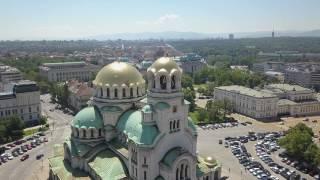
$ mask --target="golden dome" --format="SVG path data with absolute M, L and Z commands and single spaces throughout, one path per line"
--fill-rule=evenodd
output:
M 206 157 L 204 161 L 205 161 L 205 163 L 208 167 L 212 167 L 215 166 L 216 162 L 216 160 L 214 158 L 210 157 Z
M 140 73 L 136 68 L 131 65 L 127 64 L 129 63 L 115 61 L 115 62 L 112 63 L 105 66 L 100 70 L 96 76 L 95 80 L 92 82 L 96 85 L 100 86 L 107 85 L 111 86 L 115 84 L 119 86 L 123 85 L 124 84 L 128 86 L 130 86 L 130 84 L 138 85 L 139 84 L 143 84 L 146 82 L 145 81 Z
M 175 69 L 181 71 L 180 67 L 178 65 L 172 57 L 162 57 L 158 59 L 150 66 L 150 68 L 148 69 L 153 70 L 153 68 L 156 72 L 162 69 L 164 69 L 168 72 L 170 73 L 171 71 Z

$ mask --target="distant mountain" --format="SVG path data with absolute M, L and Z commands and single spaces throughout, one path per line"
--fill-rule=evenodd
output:
M 134 40 L 157 39 L 197 39 L 220 38 L 228 38 L 229 33 L 209 33 L 189 32 L 164 31 L 166 32 L 152 32 L 130 33 L 120 33 L 101 35 L 93 36 L 85 38 L 84 39 L 107 40 L 114 40 L 119 39 L 130 40 Z M 280 36 L 303 37 L 320 37 L 320 28 L 319 30 L 305 31 L 275 31 L 275 35 L 278 37 Z M 237 32 L 233 33 L 236 39 L 237 38 L 252 38 L 267 37 L 271 37 L 271 31 L 261 31 L 259 32 L 241 32 L 237 33 Z

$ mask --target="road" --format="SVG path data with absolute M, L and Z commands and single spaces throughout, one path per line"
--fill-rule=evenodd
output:
M 72 119 L 71 115 L 64 114 L 61 110 L 55 110 L 52 112 L 48 109 L 53 109 L 56 105 L 49 103 L 50 97 L 49 95 L 41 95 L 42 114 L 48 116 L 48 122 L 50 125 L 50 130 L 46 132 L 46 137 L 48 138 L 49 142 L 41 145 L 27 152 L 30 157 L 23 162 L 19 161 L 21 156 L 17 157 L 10 161 L 0 166 L 0 180 L 9 180 L 42 179 L 47 179 L 45 178 L 39 177 L 37 173 L 45 166 L 48 166 L 47 158 L 51 157 L 53 154 L 53 146 L 56 144 L 62 143 L 66 137 L 70 135 L 70 130 L 69 125 Z M 36 155 L 44 154 L 43 160 L 36 160 Z M 48 171 L 45 172 L 48 173 Z

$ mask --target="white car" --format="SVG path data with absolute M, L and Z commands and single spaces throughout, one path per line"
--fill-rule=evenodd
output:
M 14 156 L 10 155 L 6 157 L 9 159 L 7 160 L 12 160 L 14 158 L 12 157 Z

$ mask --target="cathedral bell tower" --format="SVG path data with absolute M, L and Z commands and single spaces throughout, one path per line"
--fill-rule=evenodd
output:
M 157 60 L 149 67 L 147 71 L 148 87 L 148 102 L 153 108 L 156 121 L 161 131 L 171 133 L 177 132 L 184 128 L 187 124 L 188 106 L 185 102 L 183 96 L 181 84 L 182 70 L 174 60 L 172 57 L 162 57 Z

